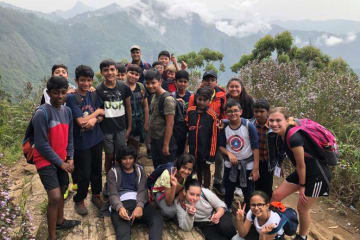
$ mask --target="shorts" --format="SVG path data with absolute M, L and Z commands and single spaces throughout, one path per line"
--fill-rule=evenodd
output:
M 69 177 L 67 172 L 56 166 L 52 164 L 52 165 L 47 166 L 40 169 L 38 171 L 41 181 L 46 191 L 49 191 L 56 188 L 61 188 L 65 187 L 67 188 L 69 184 Z
M 330 196 L 329 195 L 329 187 L 324 179 L 325 178 L 321 175 L 310 176 L 306 178 L 305 189 L 305 196 L 310 197 Z M 286 181 L 290 183 L 299 184 L 299 180 L 297 172 L 295 171 L 286 178 Z
M 104 145 L 103 143 L 105 153 L 108 154 L 112 154 L 117 151 L 126 146 L 126 131 L 125 129 L 123 130 L 118 132 L 110 133 L 104 133 Z

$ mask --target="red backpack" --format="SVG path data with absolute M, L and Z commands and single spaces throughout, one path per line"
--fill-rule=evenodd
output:
M 335 136 L 327 129 L 318 123 L 310 119 L 306 118 L 304 119 L 294 119 L 296 123 L 296 126 L 290 129 L 287 134 L 286 141 L 289 148 L 290 148 L 290 138 L 295 132 L 301 131 L 306 134 L 313 144 L 319 148 L 319 152 L 323 158 L 319 160 L 327 165 L 332 166 L 337 165 L 338 161 L 338 149 Z M 312 157 L 307 153 L 305 153 L 305 156 Z

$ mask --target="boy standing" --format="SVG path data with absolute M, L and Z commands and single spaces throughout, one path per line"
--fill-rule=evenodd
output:
M 80 224 L 80 221 L 64 219 L 64 200 L 63 196 L 68 186 L 69 182 L 68 173 L 73 172 L 73 123 L 71 111 L 68 107 L 63 106 L 66 96 L 68 88 L 68 82 L 66 78 L 52 76 L 47 83 L 47 94 L 49 95 L 51 104 L 43 104 L 36 112 L 32 120 L 32 124 L 34 128 L 34 154 L 33 159 L 43 185 L 47 192 L 48 197 L 47 218 L 49 237 L 52 240 L 56 239 L 56 229 L 68 229 Z
M 254 125 L 255 125 L 259 140 L 259 173 L 261 177 L 258 181 L 255 182 L 255 190 L 260 190 L 266 193 L 271 200 L 272 195 L 273 175 L 273 171 L 271 170 L 268 149 L 268 135 L 271 131 L 268 122 L 268 118 L 270 107 L 268 100 L 260 99 L 255 102 L 254 107 L 254 117 L 255 115 Z
M 166 84 L 168 89 L 169 90 L 166 90 L 172 93 L 176 91 L 175 81 L 174 83 L 176 73 L 176 69 L 174 65 L 169 65 L 166 70 L 167 72 Z
M 249 206 L 250 197 L 255 188 L 254 181 L 257 181 L 259 177 L 259 160 L 258 137 L 254 125 L 247 120 L 240 117 L 242 113 L 241 105 L 237 102 L 231 99 L 226 106 L 226 114 L 229 120 L 229 125 L 224 128 L 220 133 L 219 140 L 220 151 L 225 156 L 224 167 L 225 165 L 224 174 L 225 199 L 228 209 L 231 209 L 232 202 L 234 197 L 234 192 L 236 185 L 241 188 L 244 195 L 244 199 L 247 206 Z
M 172 136 L 174 124 L 174 118 L 176 110 L 176 101 L 171 95 L 167 96 L 163 99 L 163 105 L 162 109 L 159 109 L 159 101 L 163 96 L 162 95 L 167 93 L 161 86 L 162 82 L 160 73 L 156 70 L 148 70 L 145 74 L 145 80 L 146 86 L 150 93 L 153 94 L 150 107 L 150 121 L 151 151 L 154 168 L 161 164 L 173 161 L 175 160 L 176 152 L 177 148 L 175 140 Z
M 75 203 L 75 211 L 81 215 L 87 215 L 88 211 L 84 204 L 84 200 L 87 196 L 89 184 L 91 182 L 92 195 L 91 200 L 95 205 L 96 207 L 100 208 L 102 204 L 100 196 L 102 185 L 101 173 L 102 165 L 102 152 L 103 134 L 98 123 L 103 119 L 104 110 L 100 108 L 100 102 L 95 91 L 90 93 L 90 87 L 92 86 L 94 74 L 93 70 L 89 66 L 79 65 L 75 71 L 75 81 L 78 87 L 75 93 L 68 95 L 67 100 L 67 105 L 72 111 L 74 122 L 74 146 L 75 150 L 74 159 L 75 170 L 74 174 L 76 177 L 78 185 L 78 189 L 76 194 L 73 199 Z
M 100 71 L 105 80 L 97 87 L 97 93 L 102 101 L 102 106 L 104 109 L 104 113 L 105 117 L 101 125 L 103 131 L 104 137 L 105 165 L 105 172 L 107 173 L 111 168 L 114 158 L 115 153 L 120 149 L 126 145 L 127 140 L 132 128 L 132 113 L 130 96 L 131 98 L 131 91 L 129 87 L 125 85 L 125 83 L 116 80 L 117 71 L 115 62 L 110 59 L 101 61 L 100 66 Z M 126 115 L 127 117 L 127 130 L 126 127 Z
M 181 70 L 177 72 L 176 71 L 175 79 L 175 83 L 176 91 L 174 95 L 177 100 L 182 102 L 184 104 L 185 108 L 186 111 L 188 106 L 188 105 L 191 94 L 187 89 L 189 82 L 189 73 L 185 70 Z
M 196 106 L 193 106 L 188 109 L 185 121 L 187 122 L 189 133 L 188 139 L 189 145 L 189 152 L 196 158 L 196 170 L 199 182 L 206 188 L 210 188 L 210 179 L 211 175 L 210 170 L 210 166 L 214 161 L 216 151 L 217 139 L 217 120 L 216 113 L 208 106 L 211 98 L 212 90 L 208 87 L 204 87 L 199 89 L 198 89 L 195 95 L 196 101 Z
M 119 163 L 119 165 L 111 169 L 107 175 L 107 178 L 110 194 L 109 198 L 111 207 L 111 218 L 116 234 L 116 240 L 130 240 L 131 226 L 137 220 L 146 224 L 149 228 L 149 239 L 158 240 L 162 239 L 163 220 L 160 214 L 148 202 L 148 195 L 146 185 L 147 178 L 145 173 L 143 167 L 136 163 L 136 151 L 131 147 L 126 147 L 117 154 L 116 159 Z

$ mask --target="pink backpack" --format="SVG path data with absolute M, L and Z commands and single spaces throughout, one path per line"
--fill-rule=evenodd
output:
M 288 146 L 290 149 L 290 138 L 295 132 L 301 131 L 306 134 L 309 138 L 315 145 L 319 147 L 319 151 L 324 159 L 320 161 L 330 166 L 335 166 L 338 162 L 338 149 L 334 135 L 327 129 L 318 123 L 310 119 L 306 118 L 304 119 L 294 119 L 296 123 L 296 126 L 290 129 L 288 132 L 286 140 Z M 312 157 L 307 153 L 305 153 L 305 156 Z

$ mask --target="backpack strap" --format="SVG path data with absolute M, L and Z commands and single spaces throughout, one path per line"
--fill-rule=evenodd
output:
M 164 106 L 165 98 L 169 96 L 172 96 L 171 93 L 166 91 L 166 92 L 161 95 L 159 99 L 158 108 L 158 110 L 161 116 L 165 117 L 164 114 L 164 109 L 163 111 Z
M 45 113 L 45 117 L 47 124 L 48 122 L 48 118 L 49 120 L 48 115 L 48 113 L 45 106 L 43 105 L 41 105 L 37 108 L 40 109 Z
M 90 93 L 91 101 L 94 108 L 96 106 L 97 94 L 97 92 L 95 91 L 91 92 Z

